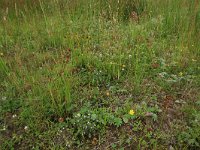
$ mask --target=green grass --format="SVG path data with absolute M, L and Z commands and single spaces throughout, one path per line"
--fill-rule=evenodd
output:
M 117 0 L 52 0 L 48 1 L 40 0 L 33 1 L 31 0 L 11 1 L 1 0 L 0 5 L 0 115 L 0 149 L 127 149 L 199 149 L 200 145 L 200 107 L 199 103 L 200 71 L 199 61 L 200 49 L 200 3 L 196 0 Z M 134 114 L 129 114 L 130 110 L 134 110 Z

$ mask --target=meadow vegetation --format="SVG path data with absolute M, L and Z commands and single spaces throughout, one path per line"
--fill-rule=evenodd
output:
M 200 4 L 199 0 L 63 0 L 0 0 L 0 149 L 103 149 L 172 149 L 200 149 L 200 58 Z

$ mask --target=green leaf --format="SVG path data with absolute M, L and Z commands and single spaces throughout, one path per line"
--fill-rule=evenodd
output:
M 116 118 L 114 119 L 114 123 L 117 127 L 121 126 L 122 122 L 121 118 Z
M 96 114 L 92 114 L 91 118 L 94 120 L 98 117 L 97 116 Z
M 157 119 L 157 114 L 155 114 L 153 113 L 152 117 L 155 122 Z
M 113 143 L 111 145 L 112 148 L 116 148 L 117 145 Z
M 129 121 L 127 117 L 123 117 L 123 119 L 124 123 L 128 123 L 128 121 Z

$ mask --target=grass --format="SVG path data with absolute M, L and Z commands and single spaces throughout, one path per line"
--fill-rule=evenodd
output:
M 7 149 L 199 149 L 200 145 L 200 97 L 199 93 L 200 81 L 199 57 L 200 53 L 200 5 L 198 0 L 122 0 L 115 1 L 109 0 L 52 0 L 48 1 L 38 0 L 34 1 L 28 0 L 12 1 L 1 0 L 0 5 L 0 111 L 0 149 Z

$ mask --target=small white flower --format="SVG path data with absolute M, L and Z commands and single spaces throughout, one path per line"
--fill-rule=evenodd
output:
M 24 130 L 28 130 L 28 126 L 26 126 L 25 125 Z
M 16 118 L 17 116 L 15 113 L 13 116 L 12 114 L 12 118 Z
M 5 131 L 6 130 L 6 126 L 4 125 L 2 130 Z
M 129 58 L 133 57 L 131 56 L 133 55 L 129 55 Z

